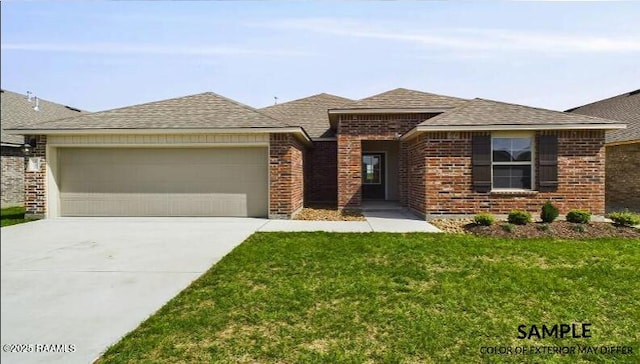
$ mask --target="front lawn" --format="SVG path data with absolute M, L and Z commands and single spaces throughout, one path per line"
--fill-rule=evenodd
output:
M 256 233 L 135 330 L 106 352 L 101 362 L 131 362 L 168 363 L 180 362 L 259 363 L 392 363 L 493 362 L 640 362 L 640 239 L 603 239 L 583 241 L 541 239 L 535 240 L 515 240 L 439 234 L 420 234 Z M 518 339 L 518 325 L 548 325 L 589 323 L 591 338 Z M 575 347 L 596 346 L 597 354 L 481 354 L 485 347 L 512 347 Z M 630 347 L 633 354 L 602 352 L 601 347 Z
M 25 209 L 22 207 L 12 207 L 8 208 L 0 209 L 0 226 L 6 226 L 18 224 L 26 222 L 31 221 L 30 219 L 25 219 Z

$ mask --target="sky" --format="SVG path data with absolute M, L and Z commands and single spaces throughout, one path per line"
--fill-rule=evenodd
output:
M 139 2 L 96 2 L 1 1 L 1 88 L 25 94 L 28 90 L 41 98 L 90 111 L 97 111 L 211 91 L 257 108 L 280 103 L 324 92 L 354 99 L 359 99 L 399 87 L 465 98 L 478 97 L 558 110 L 563 110 L 640 88 L 640 2 L 466 2 L 404 1 L 382 2 L 346 1 L 187 2 L 177 1 Z

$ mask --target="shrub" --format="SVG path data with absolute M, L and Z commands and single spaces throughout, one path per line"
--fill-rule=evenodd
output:
M 514 210 L 509 213 L 508 218 L 508 222 L 512 224 L 519 225 L 525 225 L 531 222 L 532 221 L 532 217 L 530 213 L 522 210 Z
M 574 210 L 569 211 L 566 215 L 566 220 L 569 222 L 576 223 L 585 224 L 589 222 L 591 218 L 591 214 L 587 211 L 574 209 Z
M 486 226 L 490 226 L 494 223 L 495 219 L 494 216 L 488 213 L 481 213 L 474 216 L 474 222 L 478 225 Z
M 536 228 L 541 231 L 546 232 L 547 232 L 551 229 L 550 228 L 548 224 L 539 224 L 541 225 L 536 225 Z
M 586 230 L 586 229 L 585 225 L 581 224 L 576 224 L 578 225 L 574 225 L 570 228 L 573 230 L 580 233 L 584 233 Z
M 515 229 L 515 225 L 510 223 L 503 223 L 501 226 L 504 230 L 510 233 L 512 233 Z
M 632 226 L 640 224 L 640 214 L 633 213 L 628 211 L 618 212 L 610 213 L 607 218 L 611 219 L 616 225 L 623 226 Z
M 550 201 L 546 201 L 542 207 L 540 216 L 542 221 L 546 223 L 550 223 L 554 221 L 559 215 L 559 211 L 557 207 Z

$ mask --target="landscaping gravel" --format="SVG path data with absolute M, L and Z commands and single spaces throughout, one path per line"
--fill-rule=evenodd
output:
M 364 221 L 365 219 L 360 210 L 347 209 L 340 211 L 334 206 L 316 205 L 318 206 L 311 206 L 303 208 L 294 218 L 296 220 L 323 221 Z

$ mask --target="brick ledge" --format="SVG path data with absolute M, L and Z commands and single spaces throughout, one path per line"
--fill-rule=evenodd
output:
M 498 195 L 519 196 L 533 196 L 538 194 L 539 192 L 535 190 L 516 190 L 512 191 L 506 190 L 494 190 L 489 193 L 492 195 Z

